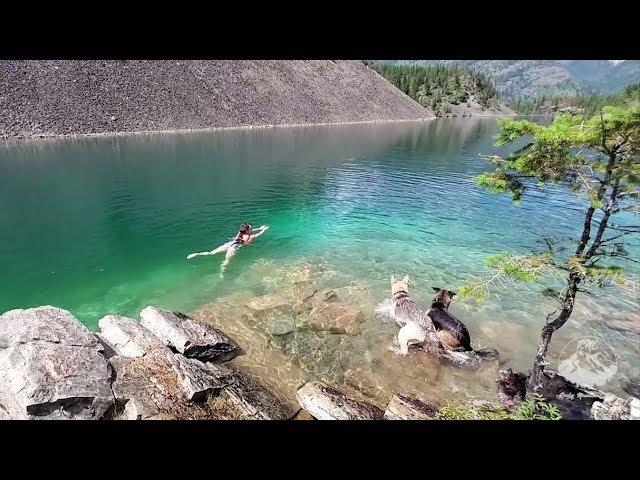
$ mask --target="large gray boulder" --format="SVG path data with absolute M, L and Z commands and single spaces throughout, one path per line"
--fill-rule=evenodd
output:
M 384 413 L 381 409 L 369 403 L 349 398 L 343 393 L 335 388 L 317 381 L 308 382 L 297 391 L 297 398 L 300 406 L 308 412 L 315 418 L 319 420 L 370 420 L 383 419 Z
M 141 420 L 159 418 L 195 419 L 215 418 L 268 419 L 284 420 L 294 417 L 299 410 L 299 406 L 293 402 L 289 402 L 261 384 L 257 379 L 251 378 L 238 370 L 227 365 L 205 363 L 195 359 L 189 359 L 178 353 L 155 353 L 141 357 L 128 357 L 116 356 L 110 359 L 116 373 L 113 390 L 118 402 L 118 408 L 116 418 L 124 420 Z M 231 409 L 220 408 L 223 403 L 227 403 Z M 230 412 L 234 412 L 230 418 L 226 415 Z
M 115 380 L 113 384 L 113 391 L 117 401 L 117 419 L 136 420 L 150 419 L 159 414 L 169 412 L 181 401 L 182 397 L 176 383 L 176 377 L 171 359 L 172 353 L 167 354 L 147 355 L 143 357 L 133 357 L 115 356 L 109 360 L 115 371 Z
M 232 372 L 222 370 L 211 364 L 206 364 L 196 359 L 191 359 L 179 354 L 174 354 L 171 361 L 174 371 L 176 372 L 178 384 L 183 393 L 186 400 L 191 401 L 201 401 L 206 399 L 208 395 L 218 396 L 222 389 L 234 382 Z
M 99 337 L 111 347 L 116 354 L 127 357 L 141 357 L 148 353 L 158 350 L 168 350 L 167 346 L 148 330 L 140 325 L 136 320 L 122 316 L 112 315 L 107 315 L 99 320 L 98 325 L 101 330 Z
M 100 348 L 95 336 L 68 311 L 49 306 L 39 308 L 11 310 L 0 316 L 0 409 L 5 411 L 4 416 L 15 419 L 100 419 L 114 406 L 114 397 L 111 388 L 112 372 L 105 358 L 100 352 Z
M 219 365 L 210 364 L 208 368 L 218 371 L 221 377 L 232 380 L 227 387 L 223 389 L 221 395 L 237 408 L 246 419 L 261 420 L 285 420 L 293 418 L 300 410 L 300 406 L 290 399 L 276 393 L 270 388 L 262 384 L 260 379 L 246 374 L 227 365 Z
M 228 361 L 239 355 L 241 351 L 236 342 L 228 336 L 211 325 L 194 320 L 185 315 L 165 310 L 152 306 L 148 306 L 140 312 L 141 321 L 140 325 L 150 331 L 164 343 L 188 357 L 198 359 L 202 361 L 218 363 Z

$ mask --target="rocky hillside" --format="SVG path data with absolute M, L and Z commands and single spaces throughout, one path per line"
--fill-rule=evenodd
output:
M 431 117 L 429 113 L 360 61 L 214 61 L 0 61 L 0 138 L 20 138 L 117 132 L 152 131 L 291 124 L 308 124 L 421 119 Z
M 454 64 L 488 75 L 495 83 L 497 88 L 504 97 L 528 98 L 545 94 L 575 94 L 581 92 L 588 92 L 604 94 L 610 94 L 640 80 L 640 61 L 635 60 L 461 60 L 395 60 L 391 61 L 379 61 L 375 63 L 411 65 Z

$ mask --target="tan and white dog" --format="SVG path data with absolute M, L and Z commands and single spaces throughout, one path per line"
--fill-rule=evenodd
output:
M 407 275 L 402 280 L 398 280 L 395 276 L 391 276 L 391 286 L 393 310 L 395 320 L 401 327 L 398 336 L 399 353 L 403 355 L 408 355 L 409 344 L 419 344 L 423 343 L 428 339 L 435 344 L 439 344 L 439 342 L 434 325 L 430 317 L 421 308 L 416 302 L 411 299 L 408 292 L 409 276 Z

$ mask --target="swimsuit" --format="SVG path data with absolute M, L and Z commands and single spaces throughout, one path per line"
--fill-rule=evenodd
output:
M 245 242 L 242 238 L 242 234 L 238 234 L 238 235 L 225 244 L 225 245 L 228 249 L 236 250 L 246 243 Z

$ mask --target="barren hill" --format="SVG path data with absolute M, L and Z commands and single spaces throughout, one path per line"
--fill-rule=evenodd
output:
M 118 132 L 151 131 L 287 124 L 307 124 L 421 119 L 431 117 L 430 113 L 360 61 L 221 61 L 0 61 L 0 138 L 16 138 Z

